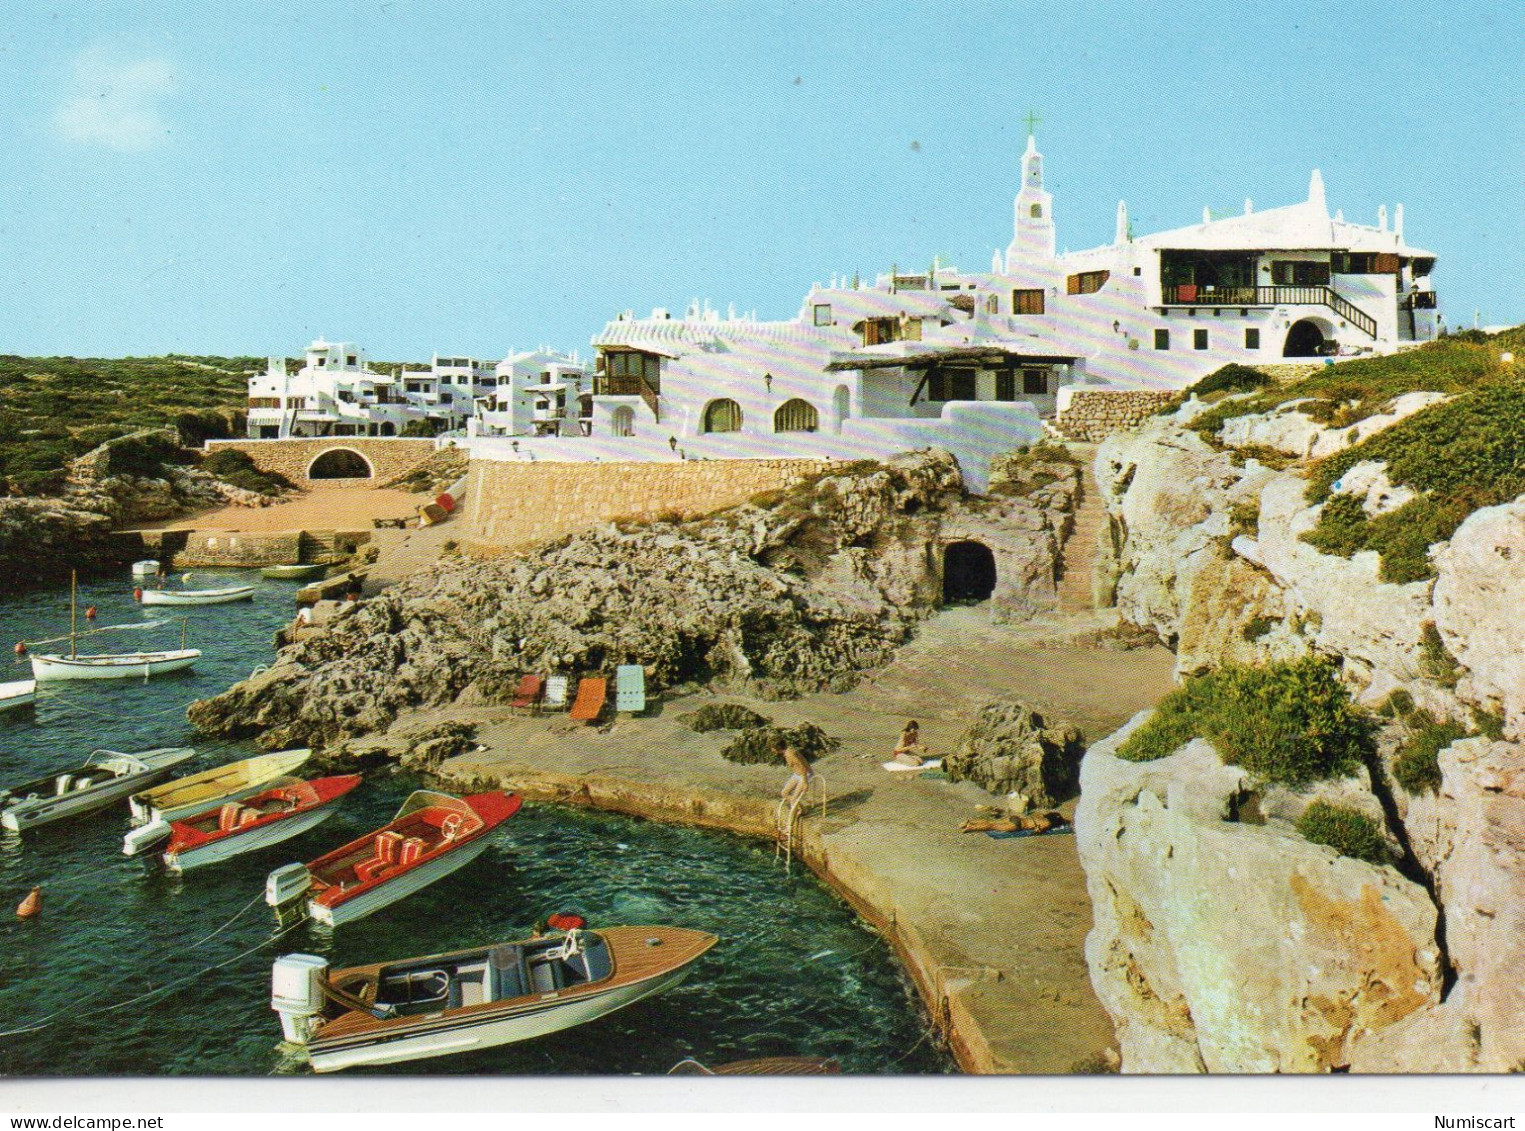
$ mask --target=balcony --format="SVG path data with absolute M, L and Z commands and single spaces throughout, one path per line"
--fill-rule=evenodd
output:
M 1318 305 L 1327 307 L 1374 339 L 1377 327 L 1374 319 L 1329 287 L 1317 285 L 1291 286 L 1200 286 L 1192 284 L 1162 286 L 1162 305 L 1200 307 L 1258 307 L 1304 305 Z

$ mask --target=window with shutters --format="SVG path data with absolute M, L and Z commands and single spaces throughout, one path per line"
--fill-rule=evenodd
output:
M 1097 293 L 1103 288 L 1109 279 L 1110 271 L 1102 270 L 1069 275 L 1067 279 L 1067 294 L 1078 295 Z
M 1045 291 L 1039 287 L 1031 289 L 1017 289 L 1012 292 L 1013 315 L 1042 315 L 1045 311 Z
M 787 401 L 775 411 L 775 432 L 816 432 L 819 425 L 818 413 L 815 407 L 803 399 L 795 398 Z
M 737 432 L 741 430 L 743 417 L 740 407 L 734 400 L 722 399 L 711 402 L 703 413 L 702 432 L 711 433 Z
M 1046 369 L 1032 368 L 1023 368 L 1023 393 L 1030 395 L 1045 395 L 1048 391 L 1048 373 Z

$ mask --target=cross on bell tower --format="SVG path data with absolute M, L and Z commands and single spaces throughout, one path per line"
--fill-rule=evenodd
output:
M 1025 120 L 1027 124 L 1029 137 L 1033 137 L 1035 133 L 1035 125 L 1041 123 L 1042 119 L 1036 116 L 1031 109 L 1026 116 Z

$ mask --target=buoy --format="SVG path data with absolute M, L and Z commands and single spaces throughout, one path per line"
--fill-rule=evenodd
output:
M 42 899 L 41 886 L 35 886 L 19 905 L 16 912 L 18 918 L 27 919 L 35 917 L 40 911 Z
M 92 620 L 96 619 L 97 611 L 95 606 L 92 605 L 87 608 L 85 616 L 86 615 L 87 620 Z
M 140 587 L 135 587 L 133 595 L 135 600 L 141 602 L 143 595 L 143 589 Z
M 27 652 L 27 645 L 23 642 L 17 642 L 14 647 L 14 654 L 17 656 L 24 656 Z

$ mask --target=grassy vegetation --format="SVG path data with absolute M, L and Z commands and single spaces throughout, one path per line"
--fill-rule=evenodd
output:
M 696 732 L 703 733 L 721 729 L 738 730 L 768 726 L 772 720 L 740 704 L 728 703 L 705 704 L 696 710 L 679 716 L 678 721 Z
M 246 453 L 238 449 L 222 448 L 208 454 L 201 462 L 202 468 L 228 484 L 261 494 L 273 496 L 295 488 L 291 482 L 279 474 L 260 470 Z
M 1197 396 L 1201 400 L 1214 394 L 1252 392 L 1267 387 L 1272 379 L 1258 369 L 1231 363 L 1204 377 L 1183 391 L 1183 397 Z
M 1190 679 L 1163 699 L 1152 716 L 1118 749 L 1118 756 L 1133 761 L 1148 761 L 1167 756 L 1195 737 L 1208 740 L 1227 763 L 1241 766 L 1262 779 L 1294 786 L 1353 771 L 1371 747 L 1374 722 L 1354 707 L 1332 664 L 1317 657 L 1259 667 L 1228 667 Z
M 242 430 L 241 413 L 246 397 L 246 371 L 263 369 L 263 362 L 254 358 L 193 357 L 174 355 L 160 358 L 93 359 L 0 357 L 0 493 L 43 495 L 61 491 L 67 462 L 106 441 L 144 427 L 174 426 L 180 431 L 183 444 L 197 444 L 209 437 L 233 435 Z
M 1457 740 L 1468 736 L 1469 732 L 1465 726 L 1449 720 L 1440 720 L 1425 712 L 1417 712 L 1410 716 L 1409 724 L 1413 729 L 1396 753 L 1392 770 L 1394 778 L 1409 794 L 1416 795 L 1425 792 L 1438 792 L 1442 778 L 1438 762 L 1438 752 Z
M 775 749 L 776 739 L 781 738 L 795 749 L 808 763 L 839 748 L 841 741 L 828 735 L 818 726 L 808 721 L 796 727 L 751 726 L 741 730 L 733 740 L 721 750 L 722 756 L 731 761 L 746 764 L 783 764 Z
M 1331 847 L 1344 855 L 1376 864 L 1387 864 L 1390 859 L 1388 847 L 1376 822 L 1359 811 L 1321 801 L 1316 801 L 1308 806 L 1296 824 L 1298 832 L 1311 842 Z
M 1447 689 L 1455 687 L 1463 670 L 1461 665 L 1445 645 L 1434 622 L 1425 622 L 1421 628 L 1421 646 L 1420 669 L 1424 677 Z

